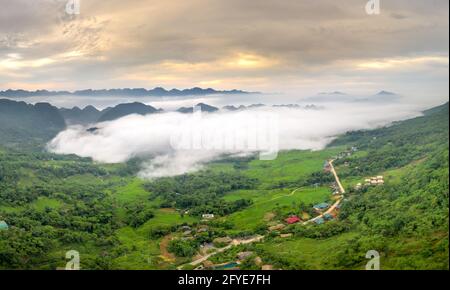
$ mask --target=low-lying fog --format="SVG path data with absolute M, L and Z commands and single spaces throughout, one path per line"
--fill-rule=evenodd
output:
M 209 161 L 219 158 L 225 154 L 248 154 L 253 152 L 296 149 L 307 149 L 316 150 L 324 148 L 333 138 L 350 130 L 369 129 L 389 124 L 394 121 L 410 118 L 419 115 L 422 107 L 398 103 L 343 103 L 321 103 L 316 109 L 303 107 L 296 108 L 276 107 L 269 106 L 233 112 L 222 110 L 216 113 L 184 114 L 173 112 L 145 115 L 130 115 L 117 120 L 91 125 L 99 128 L 93 132 L 86 131 L 90 127 L 72 126 L 59 134 L 47 145 L 50 151 L 62 154 L 75 154 L 86 157 L 91 157 L 96 161 L 110 163 L 123 162 L 133 157 L 145 157 L 139 175 L 144 178 L 151 178 L 176 175 L 197 170 Z M 211 102 L 212 98 L 204 101 L 217 106 L 217 102 Z M 188 99 L 184 105 L 192 105 L 192 99 Z M 242 102 L 227 102 L 227 104 L 242 104 Z M 151 106 L 161 107 L 152 101 Z M 177 103 L 173 107 L 178 107 L 183 104 Z

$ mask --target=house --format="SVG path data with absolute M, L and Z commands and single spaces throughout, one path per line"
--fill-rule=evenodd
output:
M 324 223 L 326 221 L 322 218 L 317 218 L 319 219 L 314 220 L 315 223 L 319 225 Z
M 263 265 L 261 268 L 261 270 L 273 270 L 273 265 Z
M 317 204 L 313 206 L 314 209 L 318 211 L 326 209 L 330 206 L 329 205 L 328 203 L 319 203 L 321 204 Z
M 198 227 L 197 232 L 198 233 L 207 232 L 209 228 L 209 227 L 205 225 L 202 225 Z
M 214 244 L 228 244 L 232 242 L 232 239 L 229 237 L 218 237 L 220 238 L 215 238 L 213 241 Z
M 204 260 L 206 261 L 203 261 L 202 266 L 203 264 L 203 268 L 210 269 L 214 267 L 214 263 L 208 260 Z
M 327 220 L 332 220 L 334 218 L 333 215 L 332 215 L 328 213 L 327 213 L 323 215 L 324 219 Z
M 329 172 L 331 171 L 331 167 L 329 162 L 327 161 L 325 161 L 323 167 L 324 172 Z
M 186 225 L 185 225 L 180 228 L 182 231 L 188 231 L 192 229 L 188 226 Z
M 278 225 L 271 226 L 269 227 L 269 231 L 276 231 L 281 230 L 286 226 L 283 224 L 276 224 Z
M 251 251 L 246 251 L 242 252 L 239 252 L 237 255 L 238 259 L 240 260 L 244 260 L 248 258 L 253 255 L 253 252 Z
M 202 214 L 202 218 L 205 219 L 213 219 L 214 218 L 214 214 Z
M 377 177 L 372 177 L 369 179 L 365 179 L 366 185 L 376 186 L 378 185 L 382 185 L 384 184 L 384 180 L 383 176 L 375 176 Z
M 3 220 L 1 220 L 0 223 L 0 230 L 7 230 L 9 227 L 7 223 Z
M 291 224 L 293 224 L 301 221 L 301 219 L 297 216 L 292 216 L 290 217 L 289 217 L 285 219 L 286 223 Z

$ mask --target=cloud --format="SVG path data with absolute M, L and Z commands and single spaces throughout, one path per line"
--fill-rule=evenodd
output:
M 374 79 L 372 75 L 361 75 L 357 68 L 360 63 L 370 64 L 373 60 L 383 60 L 422 57 L 448 56 L 448 0 L 407 0 L 383 1 L 380 15 L 370 16 L 365 13 L 365 0 L 332 1 L 268 0 L 198 0 L 186 1 L 128 0 L 81 0 L 81 14 L 74 17 L 67 17 L 64 12 L 65 0 L 0 0 L 0 59 L 6 59 L 9 53 L 21 54 L 23 60 L 5 64 L 21 68 L 13 71 L 0 65 L 1 89 L 8 89 L 7 84 L 19 82 L 17 75 L 22 75 L 20 83 L 60 83 L 71 89 L 122 87 L 151 87 L 163 85 L 173 87 L 199 86 L 209 84 L 221 89 L 235 88 L 276 92 L 289 90 L 304 93 L 299 87 L 311 89 L 305 82 L 326 83 L 331 87 L 344 82 L 352 82 L 357 89 L 369 89 L 364 85 Z M 448 81 L 433 82 L 418 77 L 428 75 L 434 69 L 417 64 L 415 81 L 403 80 L 401 71 L 394 76 L 398 86 L 415 92 L 422 88 L 427 96 L 431 90 L 447 95 Z M 386 77 L 383 70 L 376 69 L 377 85 L 381 88 L 393 79 L 391 75 Z M 340 79 L 328 82 L 338 74 Z
M 323 148 L 336 136 L 350 130 L 373 128 L 388 124 L 393 121 L 408 118 L 418 115 L 419 110 L 415 107 L 397 104 L 393 105 L 328 103 L 322 109 L 290 108 L 280 108 L 268 107 L 238 112 L 222 112 L 202 115 L 182 114 L 174 112 L 148 115 L 144 116 L 132 115 L 113 121 L 96 124 L 98 130 L 93 133 L 86 131 L 86 127 L 78 126 L 70 127 L 56 136 L 48 145 L 49 151 L 61 154 L 75 154 L 86 157 L 92 157 L 95 161 L 112 163 L 123 162 L 133 157 L 140 157 L 147 161 L 143 162 L 139 176 L 147 178 L 176 175 L 197 170 L 209 161 L 219 158 L 225 154 L 246 154 L 259 151 L 271 152 L 275 145 L 277 150 L 289 150 L 293 149 L 308 150 L 317 150 Z

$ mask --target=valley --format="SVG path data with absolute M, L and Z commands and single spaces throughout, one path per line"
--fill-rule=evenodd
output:
M 32 138 L 21 137 L 21 145 L 14 147 L 4 139 L 0 148 L 0 219 L 9 225 L 6 230 L 0 230 L 0 268 L 53 269 L 65 266 L 65 253 L 71 249 L 80 252 L 81 269 L 215 269 L 228 268 L 251 269 L 363 269 L 366 262 L 365 253 L 375 248 L 382 255 L 382 269 L 448 269 L 448 103 L 417 118 L 400 122 L 392 126 L 373 130 L 350 132 L 337 138 L 324 150 L 285 150 L 273 161 L 258 160 L 255 156 L 221 158 L 211 162 L 199 171 L 178 176 L 147 180 L 136 177 L 141 161 L 138 157 L 123 163 L 104 164 L 74 155 L 59 155 L 47 152 Z M 383 176 L 385 184 L 378 186 L 357 186 L 372 176 Z M 325 163 L 331 159 L 331 171 Z

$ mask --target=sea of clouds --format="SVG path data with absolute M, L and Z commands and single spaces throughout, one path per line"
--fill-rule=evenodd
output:
M 140 157 L 144 159 L 139 175 L 143 178 L 152 178 L 177 175 L 198 170 L 208 162 L 229 155 L 242 155 L 260 152 L 260 158 L 269 160 L 277 157 L 277 151 L 294 149 L 309 150 L 318 150 L 323 148 L 337 136 L 351 130 L 370 129 L 388 125 L 394 121 L 405 119 L 420 115 L 420 110 L 417 106 L 401 104 L 384 104 L 352 103 L 351 105 L 343 103 L 321 104 L 320 108 L 308 108 L 304 107 L 292 108 L 270 106 L 239 111 L 221 111 L 214 113 L 203 113 L 185 114 L 174 112 L 145 115 L 130 115 L 116 120 L 90 125 L 97 128 L 94 132 L 83 126 L 72 126 L 57 135 L 47 146 L 49 151 L 61 154 L 74 154 L 85 157 L 90 157 L 99 162 L 110 163 L 124 162 L 133 157 Z

